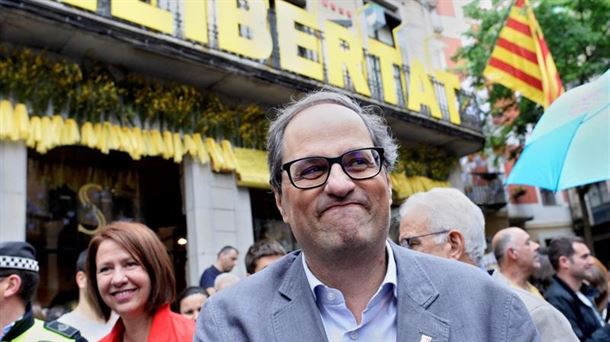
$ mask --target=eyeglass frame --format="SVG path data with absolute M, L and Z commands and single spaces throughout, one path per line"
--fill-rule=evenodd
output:
M 321 156 L 313 156 L 296 159 L 282 164 L 281 169 L 286 172 L 291 183 L 295 188 L 302 190 L 307 190 L 320 187 L 326 184 L 330 176 L 331 169 L 334 164 L 339 164 L 342 170 L 350 179 L 358 181 L 359 180 L 365 180 L 373 178 L 380 173 L 384 163 L 384 149 L 381 147 L 366 147 L 364 148 L 360 148 L 348 151 L 339 156 L 330 158 Z M 296 162 L 314 158 L 325 159 L 328 163 L 328 170 L 326 173 L 326 179 L 318 185 L 307 187 L 301 187 L 296 185 L 292 177 L 290 170 L 290 166 Z M 373 150 L 377 152 L 379 156 L 379 164 L 377 172 L 373 175 L 362 178 L 354 178 L 346 171 L 344 166 L 341 162 L 344 156 L 350 153 L 356 152 L 363 150 Z
M 452 230 L 443 230 L 441 231 L 413 236 L 400 239 L 399 243 L 401 247 L 411 249 L 411 242 L 409 242 L 413 239 L 429 236 L 442 234 L 447 233 L 448 233 Z M 406 242 L 406 247 L 403 242 Z

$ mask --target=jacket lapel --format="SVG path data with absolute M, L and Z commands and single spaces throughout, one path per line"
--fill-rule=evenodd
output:
M 299 253 L 289 267 L 279 288 L 279 294 L 274 298 L 272 312 L 273 328 L 277 341 L 327 341 L 326 333 L 316 304 L 305 274 L 302 264 L 302 254 Z
M 397 314 L 397 341 L 424 341 L 429 342 L 448 341 L 450 334 L 450 323 L 448 319 L 440 317 L 429 311 L 427 309 L 436 299 L 439 295 L 426 273 L 416 259 L 411 256 L 411 252 L 391 243 L 392 248 L 395 256 L 397 269 L 398 291 Z

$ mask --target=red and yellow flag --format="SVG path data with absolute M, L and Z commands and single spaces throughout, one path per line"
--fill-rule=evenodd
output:
M 501 84 L 506 87 L 519 92 L 524 96 L 546 108 L 558 97 L 563 93 L 564 89 L 553 59 L 544 39 L 542 31 L 527 0 L 516 0 L 500 33 L 489 61 L 484 71 L 483 75 L 493 82 Z

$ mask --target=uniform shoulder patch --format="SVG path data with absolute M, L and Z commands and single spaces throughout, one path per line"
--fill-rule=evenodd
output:
M 68 338 L 76 339 L 80 339 L 80 334 L 79 330 L 69 325 L 60 322 L 56 320 L 44 323 L 44 328 L 48 330 L 56 333 Z

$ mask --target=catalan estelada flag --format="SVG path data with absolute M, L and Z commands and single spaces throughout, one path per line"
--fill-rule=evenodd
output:
M 553 60 L 533 11 L 527 0 L 516 0 L 510 11 L 506 21 L 500 33 L 483 75 L 493 82 L 501 84 L 506 87 L 519 92 L 524 96 L 546 108 L 564 91 L 562 83 Z

